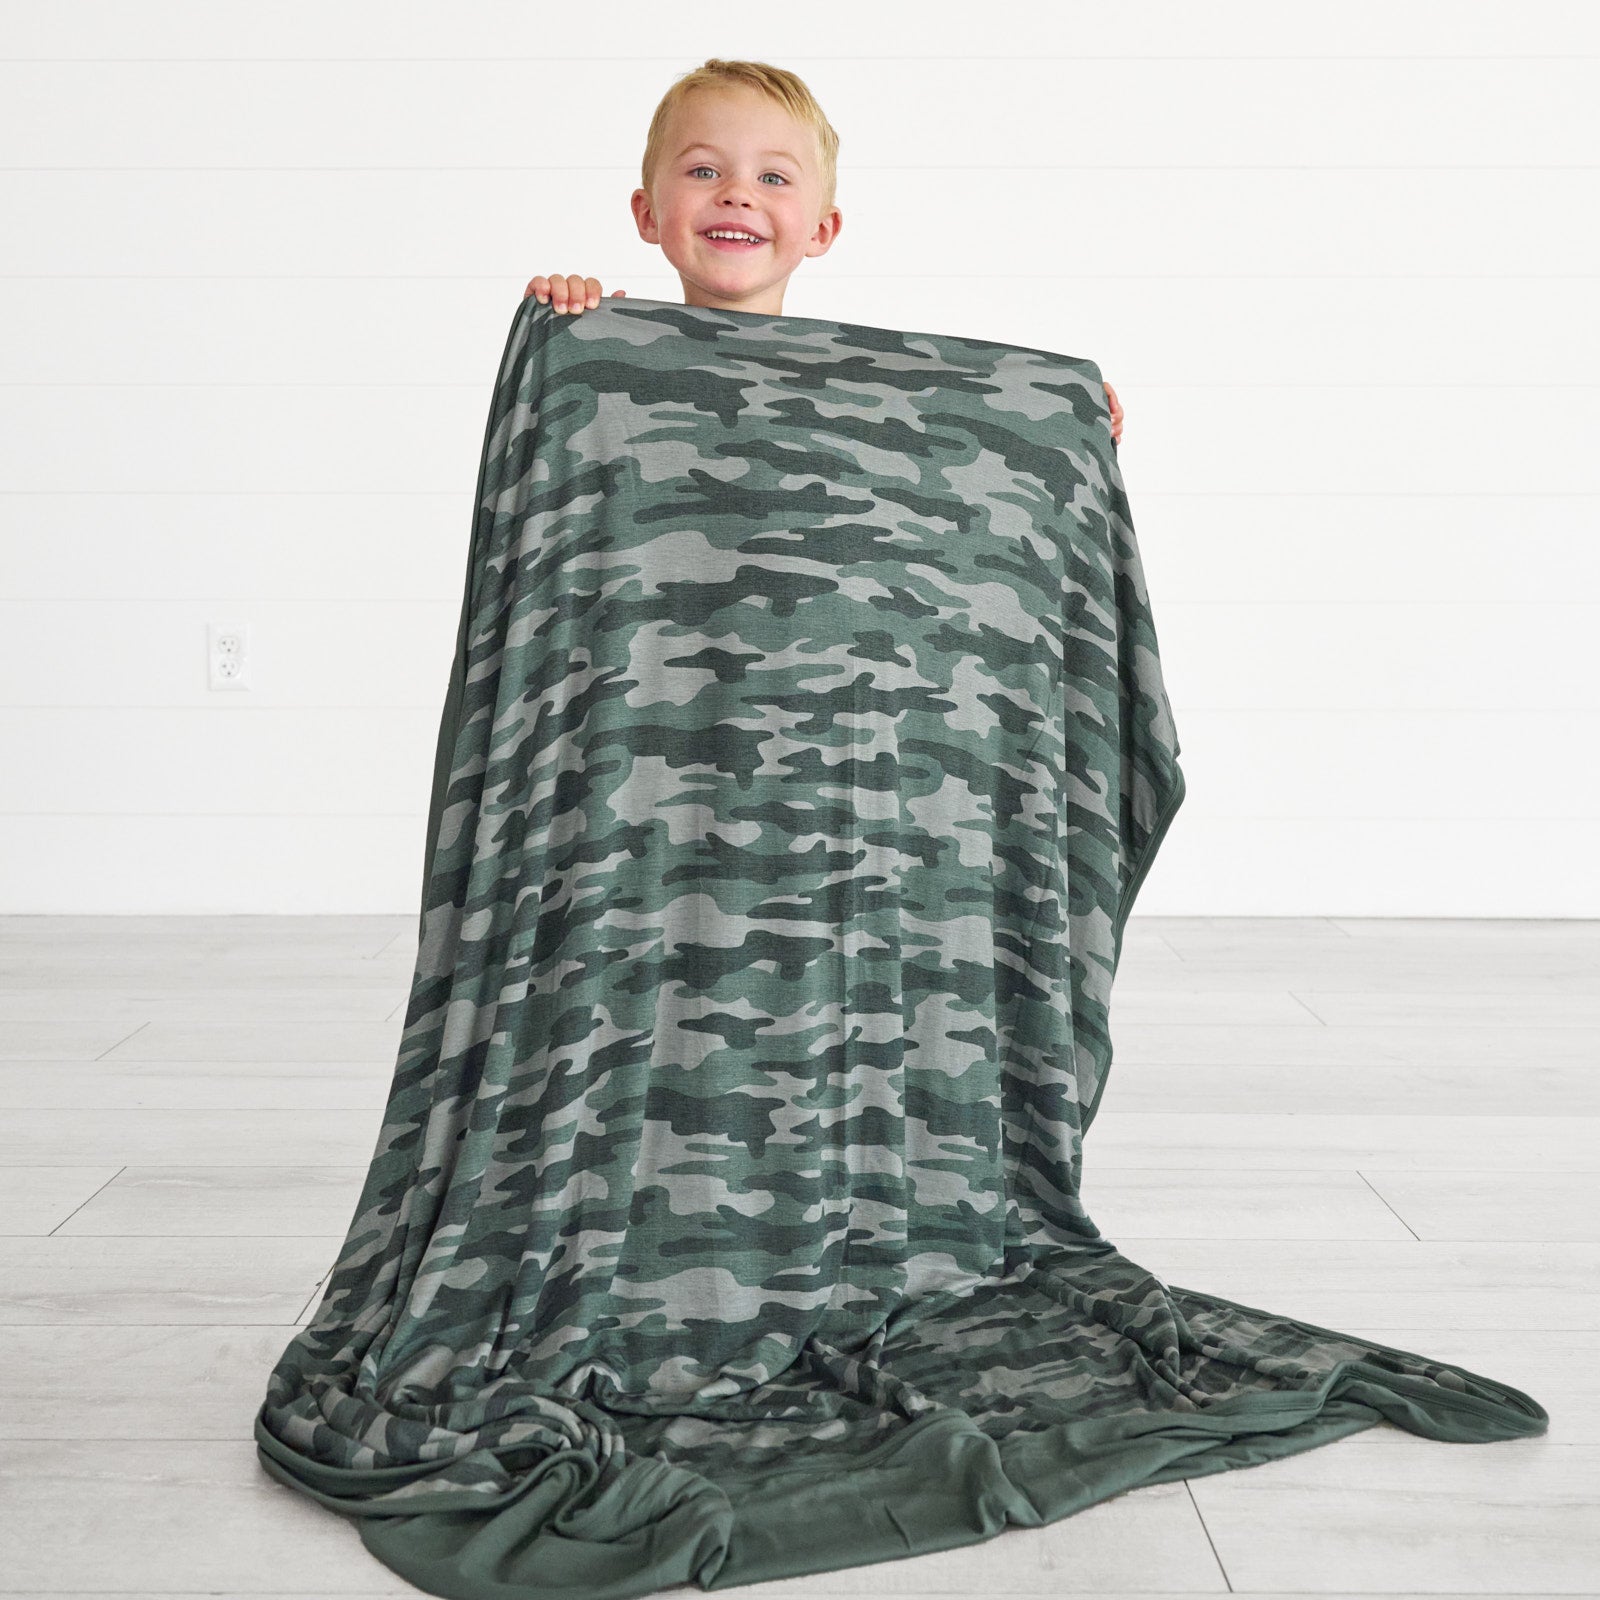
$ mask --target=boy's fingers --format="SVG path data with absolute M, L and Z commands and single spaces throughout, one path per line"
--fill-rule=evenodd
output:
M 597 306 L 604 294 L 599 278 L 574 275 L 541 276 L 531 279 L 525 290 L 525 297 L 535 294 L 541 303 L 550 303 L 557 312 L 579 313 L 586 308 Z M 623 297 L 627 291 L 620 289 L 613 291 L 613 297 Z
M 597 278 L 571 274 L 564 277 L 559 275 L 551 280 L 551 300 L 555 311 L 577 315 L 589 307 L 598 306 L 602 293 L 602 286 Z

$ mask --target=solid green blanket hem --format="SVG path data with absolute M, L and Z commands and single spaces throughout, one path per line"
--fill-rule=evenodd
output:
M 1508 1438 L 1539 1433 L 1544 1410 L 1519 1391 L 1471 1373 L 1498 1401 L 1440 1397 L 1385 1370 L 1374 1385 L 1354 1362 L 1317 1390 L 1246 1396 L 1197 1412 L 1152 1411 L 1013 1434 L 997 1444 L 961 1412 L 941 1411 L 909 1426 L 890 1442 L 853 1460 L 847 1473 L 800 1467 L 769 1472 L 758 1481 L 717 1482 L 650 1460 L 620 1464 L 607 1479 L 592 1462 L 552 1456 L 512 1492 L 475 1504 L 459 1495 L 412 1516 L 392 1506 L 361 1529 L 364 1542 L 392 1568 L 431 1592 L 471 1600 L 502 1600 L 531 1592 L 566 1598 L 635 1595 L 690 1581 L 710 1590 L 951 1549 L 989 1539 L 1009 1525 L 1035 1527 L 1062 1519 L 1128 1489 L 1264 1464 L 1396 1419 L 1397 1389 L 1426 1402 L 1408 1409 L 1404 1426 L 1438 1439 Z M 388 1474 L 344 1473 L 351 1491 L 388 1486 Z M 1457 1414 L 1489 1427 L 1451 1427 Z M 284 1459 L 268 1434 L 262 1441 L 276 1459 Z M 1397 1358 L 1413 1354 L 1379 1345 Z M 1524 1416 L 1519 1429 L 1506 1407 Z

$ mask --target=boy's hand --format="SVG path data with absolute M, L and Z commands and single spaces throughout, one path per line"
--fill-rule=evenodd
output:
M 1111 416 L 1112 437 L 1114 442 L 1119 441 L 1122 433 L 1124 412 L 1111 385 L 1103 380 L 1103 384 L 1108 400 Z
M 556 275 L 552 277 L 538 276 L 531 279 L 525 291 L 525 296 L 534 295 L 543 303 L 550 302 L 557 313 L 581 314 L 584 309 L 597 306 L 601 297 L 601 286 L 598 278 L 575 275 Z M 625 291 L 620 289 L 613 291 L 613 298 L 625 296 Z

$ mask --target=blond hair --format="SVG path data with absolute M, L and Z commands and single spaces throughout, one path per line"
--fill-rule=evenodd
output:
M 763 62 L 709 58 L 700 66 L 679 77 L 665 92 L 650 121 L 641 167 L 641 185 L 649 191 L 657 167 L 664 154 L 663 145 L 667 124 L 674 108 L 696 89 L 715 89 L 737 84 L 752 87 L 787 110 L 798 122 L 814 131 L 818 151 L 822 193 L 821 212 L 830 210 L 835 200 L 839 138 L 810 89 L 796 74 Z

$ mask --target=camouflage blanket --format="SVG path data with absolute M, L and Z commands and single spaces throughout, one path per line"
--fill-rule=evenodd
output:
M 1152 616 L 1098 368 L 1088 360 L 978 339 L 624 298 L 571 318 L 524 299 L 512 320 L 484 441 L 454 666 L 439 729 L 416 964 L 394 1075 L 366 1182 L 319 1305 L 272 1371 L 254 1432 L 265 1471 L 356 1524 L 378 1559 L 435 1595 L 616 1600 L 687 1582 L 715 1589 L 961 1546 L 1064 1517 L 1127 1489 L 1252 1465 L 1386 1422 L 1443 1441 L 1495 1440 L 1543 1433 L 1548 1414 L 1524 1393 L 1459 1367 L 1160 1280 L 1098 1231 L 1080 1194 L 1084 1144 L 1109 1079 L 1111 990 L 1129 910 L 1185 793 Z

